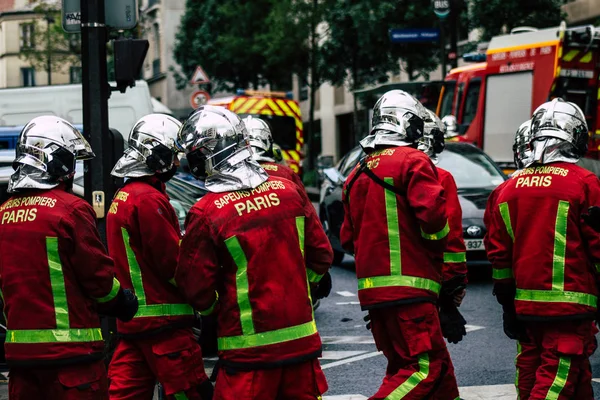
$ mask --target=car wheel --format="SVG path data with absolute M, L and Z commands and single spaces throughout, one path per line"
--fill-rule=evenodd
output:
M 342 263 L 345 253 L 334 250 L 333 253 L 333 265 L 339 266 Z

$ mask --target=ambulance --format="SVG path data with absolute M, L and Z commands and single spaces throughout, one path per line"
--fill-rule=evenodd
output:
M 472 143 L 481 148 L 508 172 L 514 170 L 512 146 L 515 133 L 520 124 L 529 119 L 536 108 L 543 103 L 557 97 L 579 104 L 585 115 L 589 129 L 589 150 L 586 156 L 595 160 L 599 159 L 600 141 L 599 97 L 600 29 L 592 26 L 581 26 L 570 28 L 563 22 L 560 27 L 540 30 L 533 28 L 516 28 L 511 34 L 493 37 L 485 54 L 465 55 L 464 59 L 471 61 L 484 61 L 451 70 L 445 79 L 438 104 L 437 112 L 440 117 L 451 115 L 457 117 L 458 135 L 448 140 Z
M 238 90 L 235 96 L 211 99 L 207 104 L 225 107 L 239 115 L 243 118 L 250 115 L 258 117 L 268 122 L 271 127 L 275 144 L 280 148 L 283 158 L 293 171 L 301 175 L 303 155 L 302 148 L 304 144 L 302 119 L 299 105 L 297 101 L 293 100 L 291 93 L 266 91 Z

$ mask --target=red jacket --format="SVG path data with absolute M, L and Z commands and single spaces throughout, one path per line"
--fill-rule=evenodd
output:
M 186 222 L 186 234 L 181 245 L 180 258 L 175 280 L 185 296 L 194 307 L 207 313 L 216 305 L 218 291 L 218 334 L 219 354 L 221 361 L 232 366 L 243 364 L 247 368 L 263 368 L 268 365 L 297 362 L 318 357 L 321 350 L 321 343 L 312 312 L 308 281 L 317 282 L 328 270 L 332 261 L 332 250 L 312 204 L 299 194 L 294 184 L 284 179 L 272 177 L 254 190 L 207 194 L 191 209 Z
M 416 301 L 437 301 L 442 277 L 442 259 L 449 230 L 444 190 L 439 182 L 435 167 L 424 153 L 410 147 L 390 147 L 370 154 L 367 159 L 367 165 L 375 175 L 404 193 L 397 195 L 379 185 L 363 172 L 358 178 L 353 179 L 361 164 L 347 178 L 343 193 L 345 216 L 341 231 L 341 242 L 345 249 L 355 254 L 360 303 L 363 309 Z M 353 182 L 349 192 L 348 186 Z
M 98 313 L 98 305 L 109 308 L 115 305 L 120 286 L 113 274 L 113 263 L 107 254 L 96 228 L 96 216 L 91 206 L 83 200 L 66 192 L 61 186 L 50 190 L 29 192 L 12 197 L 0 207 L 0 281 L 8 330 L 5 343 L 6 359 L 11 366 L 82 362 L 101 358 L 104 347 Z
M 488 230 L 485 240 L 488 257 L 493 265 L 495 283 L 514 284 L 516 288 L 515 305 L 517 314 L 523 319 L 591 317 L 596 309 L 598 292 L 597 285 L 597 269 L 600 264 L 600 236 L 582 221 L 581 214 L 587 212 L 588 206 L 600 204 L 600 182 L 594 174 L 576 165 L 560 162 L 548 165 L 534 166 L 520 171 L 502 187 L 497 189 L 486 210 L 485 221 Z
M 107 219 L 107 240 L 110 253 L 115 261 L 115 270 L 118 278 L 124 288 L 132 288 L 138 297 L 139 308 L 133 320 L 128 322 L 117 321 L 119 334 L 129 335 L 133 334 L 154 333 L 170 327 L 192 326 L 194 318 L 193 309 L 185 301 L 172 281 L 178 261 L 180 234 L 178 219 L 166 193 L 164 184 L 154 177 L 148 177 L 129 181 L 118 191 L 110 208 Z
M 443 187 L 446 199 L 446 205 L 450 230 L 448 234 L 447 243 L 443 256 L 444 261 L 443 268 L 443 281 L 449 280 L 456 276 L 465 276 L 464 282 L 466 283 L 467 268 L 466 261 L 466 249 L 463 234 L 462 211 L 458 196 L 457 187 L 453 176 L 447 171 L 441 168 L 437 168 L 439 182 Z
M 297 185 L 300 188 L 305 191 L 305 188 L 301 178 L 298 174 L 293 171 L 290 167 L 279 164 L 272 162 L 261 162 L 260 164 L 263 169 L 271 176 L 283 178 L 291 181 Z

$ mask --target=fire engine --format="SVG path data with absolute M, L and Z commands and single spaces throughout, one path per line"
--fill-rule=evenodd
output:
M 275 144 L 280 148 L 283 158 L 293 171 L 301 175 L 301 170 L 303 156 L 302 149 L 304 143 L 303 132 L 303 126 L 299 104 L 292 98 L 291 93 L 243 90 L 239 89 L 235 96 L 212 99 L 207 104 L 225 107 L 243 117 L 250 115 L 256 116 L 266 121 L 270 124 Z
M 440 96 L 437 111 L 439 116 L 453 115 L 457 118 L 459 135 L 449 140 L 470 142 L 481 148 L 505 169 L 510 170 L 514 168 L 512 146 L 515 133 L 520 124 L 529 119 L 536 108 L 543 103 L 557 97 L 576 103 L 584 112 L 590 132 L 589 152 L 586 157 L 598 159 L 600 148 L 599 87 L 600 55 L 600 30 L 591 26 L 582 26 L 570 28 L 563 22 L 560 27 L 540 30 L 533 28 L 515 29 L 511 34 L 493 37 L 485 54 L 465 55 L 464 59 L 468 61 L 484 61 L 451 70 L 446 77 Z

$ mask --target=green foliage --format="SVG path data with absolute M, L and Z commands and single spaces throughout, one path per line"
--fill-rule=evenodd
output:
M 565 0 L 472 0 L 469 7 L 470 22 L 471 28 L 480 28 L 483 32 L 482 40 L 487 40 L 496 35 L 509 32 L 514 28 L 520 26 L 530 26 L 538 28 L 545 28 L 559 25 L 561 21 L 565 16 L 560 9 Z
M 175 49 L 175 57 L 182 70 L 184 76 L 179 79 L 180 85 L 185 84 L 186 77 L 191 76 L 197 65 L 201 65 L 213 81 L 215 90 L 255 87 L 266 83 L 289 88 L 291 74 L 306 69 L 308 47 L 305 40 L 308 34 L 308 29 L 301 17 L 302 1 L 286 0 L 254 0 L 250 1 L 228 0 L 187 0 L 186 11 L 182 19 Z
M 37 1 L 34 10 L 44 17 L 31 23 L 34 25 L 32 39 L 34 46 L 21 48 L 20 57 L 30 63 L 35 69 L 42 70 L 47 70 L 48 65 L 48 61 L 51 61 L 51 68 L 52 72 L 63 72 L 67 67 L 80 64 L 80 34 L 66 34 L 62 28 L 60 11 L 55 8 L 52 3 L 48 3 L 44 1 Z

